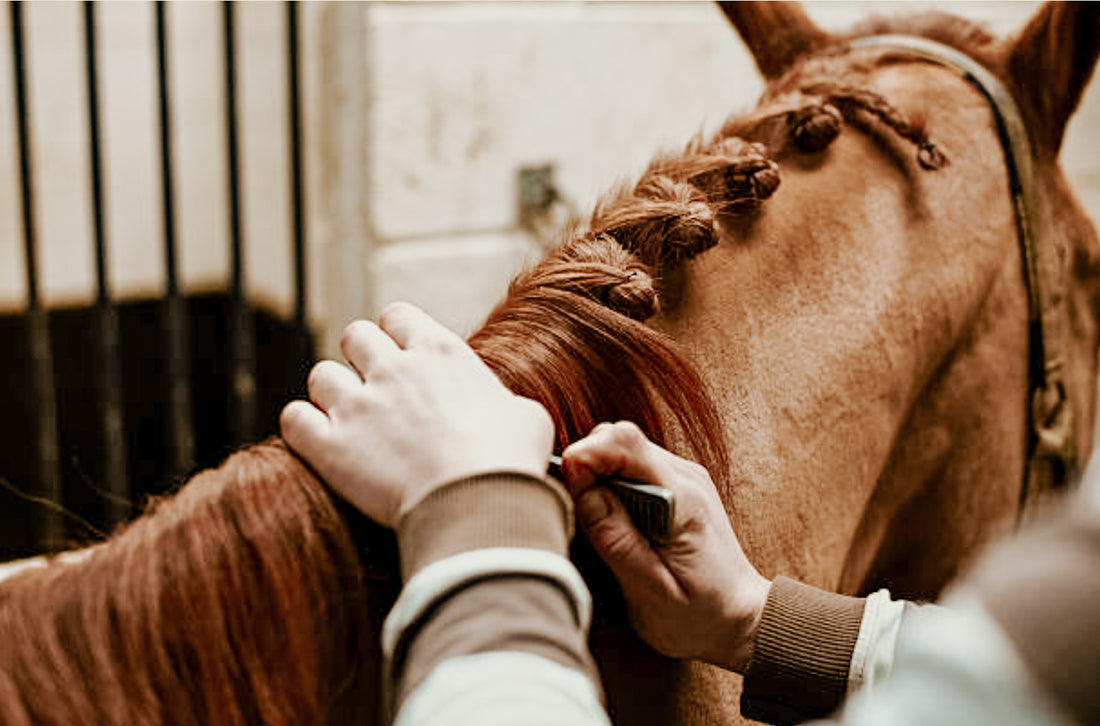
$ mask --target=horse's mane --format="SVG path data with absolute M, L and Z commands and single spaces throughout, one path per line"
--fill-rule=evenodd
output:
M 688 452 L 720 477 L 727 469 L 720 419 L 699 376 L 669 338 L 642 323 L 656 310 L 657 295 L 649 270 L 610 237 L 582 235 L 572 237 L 534 268 L 518 276 L 509 287 L 507 296 L 492 312 L 481 329 L 470 338 L 469 343 L 510 390 L 543 403 L 554 419 L 558 450 L 587 433 L 602 421 L 633 420 L 654 440 L 665 445 L 672 439 L 687 445 Z
M 234 453 L 219 468 L 198 474 L 176 496 L 167 498 L 79 562 L 59 563 L 18 574 L 0 585 L 0 722 L 14 726 L 36 724 L 317 724 L 341 721 L 371 723 L 378 680 L 380 610 L 372 600 L 382 594 L 366 589 L 358 549 L 336 504 L 309 470 L 275 439 Z

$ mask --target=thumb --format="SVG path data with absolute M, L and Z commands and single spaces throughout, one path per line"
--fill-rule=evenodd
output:
M 576 510 L 588 540 L 599 556 L 606 562 L 625 590 L 642 577 L 660 577 L 664 568 L 663 563 L 647 541 L 633 524 L 621 502 L 608 489 L 597 486 L 586 491 L 576 500 Z

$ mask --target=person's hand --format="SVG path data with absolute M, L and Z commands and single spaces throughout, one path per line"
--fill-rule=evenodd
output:
M 312 370 L 306 383 L 311 403 L 297 400 L 284 407 L 280 420 L 283 438 L 326 482 L 372 519 L 392 528 L 409 509 L 438 486 L 468 475 L 504 470 L 545 476 L 554 431 L 550 416 L 539 403 L 512 394 L 461 339 L 414 306 L 400 303 L 389 306 L 380 317 L 378 326 L 364 320 L 351 323 L 342 334 L 341 349 L 352 368 L 330 361 L 320 361 Z
M 639 635 L 656 650 L 671 657 L 700 659 L 741 673 L 747 665 L 770 585 L 749 563 L 738 542 L 710 476 L 703 467 L 678 457 L 648 440 L 633 423 L 623 422 L 598 425 L 589 436 L 571 445 L 563 453 L 563 468 L 569 489 L 576 499 L 579 522 L 592 546 L 617 577 L 627 603 L 631 621 Z M 658 545 L 651 545 L 634 527 L 621 503 L 609 490 L 595 485 L 598 476 L 620 476 L 666 487 L 675 494 L 675 517 L 670 537 Z

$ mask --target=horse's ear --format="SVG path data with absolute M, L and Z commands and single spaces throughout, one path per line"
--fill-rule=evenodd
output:
M 758 67 L 764 78 L 770 80 L 780 77 L 798 58 L 826 47 L 831 41 L 830 35 L 818 28 L 797 2 L 759 2 L 719 1 L 718 5 L 737 30 L 754 57 Z
M 1100 50 L 1100 2 L 1047 2 L 1016 37 L 1010 41 L 1006 59 L 1006 69 L 1009 82 L 1033 133 L 1033 140 L 1041 147 L 1035 151 L 1056 155 L 1061 144 L 1066 124 L 1076 108 L 1094 70 Z

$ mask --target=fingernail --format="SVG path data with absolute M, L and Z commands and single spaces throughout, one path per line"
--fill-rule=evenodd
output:
M 592 488 L 577 499 L 577 511 L 584 526 L 589 526 L 607 517 L 611 510 L 610 503 L 607 498 L 611 494 L 600 488 Z

